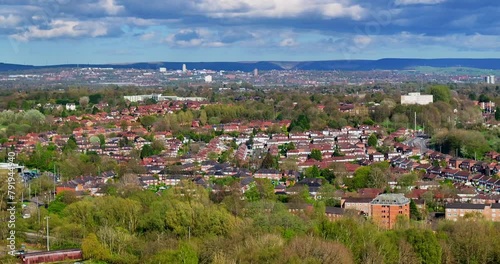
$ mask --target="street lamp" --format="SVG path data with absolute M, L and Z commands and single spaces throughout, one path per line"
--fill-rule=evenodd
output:
M 47 247 L 47 251 L 51 250 L 49 248 L 49 218 L 51 217 L 47 216 L 45 217 L 46 221 L 46 238 L 47 242 L 46 243 Z

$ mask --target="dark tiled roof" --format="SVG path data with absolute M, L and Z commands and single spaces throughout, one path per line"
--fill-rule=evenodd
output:
M 460 203 L 450 203 L 445 206 L 447 210 L 448 209 L 471 209 L 482 210 L 486 207 L 485 206 L 484 204 L 478 204 Z
M 345 198 L 345 202 L 348 203 L 372 203 L 370 202 L 374 199 L 370 198 L 366 198 L 352 197 L 348 197 L 350 198 Z
M 325 209 L 325 213 L 330 214 L 343 215 L 345 211 L 345 209 L 344 208 L 334 207 L 326 207 Z

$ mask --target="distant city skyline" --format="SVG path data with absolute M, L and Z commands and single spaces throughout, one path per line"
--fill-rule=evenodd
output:
M 157 0 L 145 1 L 133 0 L 54 0 L 35 5 L 30 0 L 0 0 L 0 47 L 3 51 L 0 62 L 35 65 L 65 64 L 69 63 L 90 64 L 167 61 L 189 62 L 234 61 L 256 61 L 273 60 L 280 61 L 400 58 L 500 58 L 500 23 L 495 17 L 500 11 L 500 4 L 485 0 L 476 1 L 464 0 L 378 0 L 369 1 L 355 0 L 209 0 L 187 1 Z

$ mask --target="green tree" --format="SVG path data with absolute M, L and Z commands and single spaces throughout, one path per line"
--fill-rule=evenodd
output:
M 109 259 L 111 255 L 111 252 L 100 243 L 97 237 L 94 233 L 90 233 L 82 242 L 82 250 L 84 258 L 87 259 L 95 260 L 100 261 L 104 261 Z
M 32 127 L 35 128 L 35 131 L 40 131 L 41 125 L 45 123 L 45 117 L 39 110 L 31 109 L 26 112 L 23 117 L 27 124 L 28 124 Z
M 276 198 L 274 191 L 274 186 L 269 179 L 260 179 L 256 178 L 258 179 L 254 179 L 254 183 L 250 188 L 250 189 L 245 192 L 245 197 L 248 201 L 253 202 L 251 201 L 268 200 L 275 200 Z
M 491 100 L 488 95 L 484 94 L 481 94 L 478 99 L 479 102 L 490 102 Z
M 321 176 L 319 168 L 315 165 L 311 167 L 310 167 L 305 170 L 304 175 L 307 178 L 319 178 Z
M 270 153 L 266 153 L 266 154 L 262 162 L 261 168 L 268 169 L 276 168 L 277 166 L 275 157 L 273 157 Z
M 445 85 L 433 85 L 435 86 L 431 86 L 428 90 L 428 92 L 434 96 L 434 102 L 442 101 L 446 103 L 449 103 L 451 100 L 451 92 L 449 87 Z
M 368 187 L 370 180 L 370 175 L 372 168 L 369 166 L 365 166 L 358 168 L 354 173 L 353 178 L 349 178 L 345 179 L 345 181 L 350 190 L 355 190 Z
M 103 149 L 105 148 L 105 144 L 106 140 L 105 136 L 102 134 L 100 134 L 98 135 L 100 148 Z
M 75 137 L 72 135 L 71 135 L 68 140 L 66 144 L 63 148 L 63 151 L 69 151 L 76 150 L 78 147 Z
M 422 220 L 422 217 L 420 212 L 413 199 L 411 199 L 410 202 L 410 217 L 411 219 L 419 221 Z
M 438 240 L 435 234 L 430 230 L 425 230 L 412 228 L 405 231 L 405 236 L 407 241 L 411 244 L 417 255 L 423 263 L 441 263 L 441 257 L 442 250 Z
M 318 149 L 312 149 L 311 151 L 310 158 L 320 161 L 322 161 L 322 154 L 320 150 Z
M 495 110 L 495 120 L 500 121 L 500 107 L 497 106 Z
M 169 250 L 163 251 L 157 254 L 150 259 L 147 263 L 153 264 L 160 263 L 164 263 L 195 264 L 199 263 L 197 253 L 194 248 L 190 245 L 186 243 L 182 243 L 177 250 Z
M 154 116 L 150 115 L 149 116 L 145 116 L 140 118 L 140 122 L 143 126 L 145 128 L 149 130 L 156 121 L 158 119 Z
M 289 132 L 293 130 L 296 131 L 305 131 L 310 129 L 310 121 L 306 114 L 300 114 L 297 119 L 293 120 L 288 128 L 288 130 Z
M 372 133 L 369 137 L 367 141 L 368 146 L 375 147 L 378 145 L 378 139 L 375 133 Z
M 161 153 L 165 148 L 164 143 L 162 141 L 158 140 L 153 140 L 151 144 L 151 148 L 152 148 L 153 155 L 157 155 Z
M 96 93 L 98 94 L 95 94 L 89 95 L 89 102 L 92 104 L 97 104 L 101 101 L 103 97 L 102 94 Z
M 150 144 L 146 144 L 142 147 L 140 155 L 140 158 L 144 158 L 147 157 L 152 156 L 154 155 L 154 151 L 152 146 Z
M 418 176 L 414 173 L 407 173 L 409 174 L 405 174 L 398 178 L 397 182 L 398 182 L 399 187 L 403 189 L 407 189 L 409 187 L 414 186 L 416 181 L 418 180 Z
M 207 114 L 205 110 L 201 110 L 199 120 L 200 120 L 200 124 L 203 125 L 207 124 L 208 119 L 207 118 Z

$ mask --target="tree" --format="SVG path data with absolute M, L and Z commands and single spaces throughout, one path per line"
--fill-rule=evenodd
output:
M 448 86 L 444 85 L 436 85 L 432 86 L 428 89 L 429 93 L 433 95 L 434 97 L 434 102 L 442 101 L 446 103 L 449 103 L 451 100 L 451 92 Z
M 169 250 L 163 251 L 157 254 L 147 262 L 152 264 L 161 263 L 175 263 L 198 264 L 198 257 L 197 253 L 194 248 L 190 245 L 186 243 L 182 243 L 179 248 L 180 249 L 174 250 Z
M 205 110 L 201 110 L 199 120 L 200 120 L 200 124 L 203 125 L 207 124 L 207 114 Z
M 371 171 L 371 167 L 367 166 L 365 166 L 358 168 L 354 173 L 353 178 L 347 178 L 345 181 L 348 186 L 350 190 L 355 190 L 368 187 L 369 181 L 369 176 Z
M 280 162 L 279 165 L 279 169 L 283 171 L 287 171 L 292 170 L 296 171 L 298 170 L 297 159 L 294 157 L 289 157 Z
M 276 168 L 276 161 L 275 157 L 273 157 L 270 153 L 266 153 L 266 155 L 263 160 L 261 168 L 268 169 Z
M 403 175 L 397 180 L 398 184 L 402 189 L 406 189 L 409 187 L 414 186 L 416 181 L 418 180 L 418 176 L 414 173 L 409 173 Z
M 321 176 L 319 168 L 315 165 L 311 167 L 310 167 L 305 170 L 304 175 L 307 178 L 319 178 Z
M 29 124 L 36 132 L 40 131 L 41 127 L 45 122 L 46 118 L 45 117 L 40 111 L 34 109 L 30 109 L 32 110 L 29 110 L 25 113 L 23 118 L 27 124 Z
M 479 102 L 489 102 L 492 100 L 485 94 L 481 94 L 478 99 Z
M 293 239 L 287 247 L 285 247 L 285 251 L 282 257 L 286 259 L 286 263 L 329 263 L 348 264 L 355 263 L 351 251 L 339 242 L 329 241 L 310 236 L 306 236 L 304 237 L 297 237 Z
M 345 156 L 344 155 L 341 151 L 339 146 L 338 143 L 335 147 L 334 151 L 333 156 L 337 157 L 341 156 Z
M 165 146 L 163 142 L 159 140 L 153 140 L 151 144 L 152 149 L 153 153 L 153 155 L 157 155 L 161 153 L 165 148 Z
M 288 130 L 289 132 L 293 130 L 301 131 L 305 131 L 310 129 L 310 121 L 306 114 L 300 114 L 297 119 L 293 120 L 288 128 Z
M 105 149 L 105 145 L 106 139 L 104 135 L 103 134 L 99 134 L 98 136 L 99 140 L 99 144 L 101 149 Z
M 322 161 L 322 154 L 320 150 L 318 149 L 312 149 L 311 151 L 310 158 L 320 161 Z
M 495 110 L 495 120 L 500 121 L 500 107 L 497 106 Z
M 72 135 L 71 135 L 68 140 L 66 144 L 63 148 L 63 151 L 67 151 L 76 150 L 78 147 L 75 137 Z
M 97 104 L 101 101 L 103 96 L 101 95 L 103 94 L 96 93 L 98 94 L 93 94 L 89 96 L 89 102 L 92 104 Z
M 251 201 L 266 200 L 275 200 L 276 198 L 274 191 L 274 186 L 269 179 L 262 179 L 256 178 L 258 179 L 254 179 L 254 183 L 251 188 L 244 193 L 245 197 L 248 201 L 253 202 Z
M 88 96 L 82 96 L 84 97 L 80 97 L 79 102 L 80 106 L 84 109 L 86 109 L 86 108 L 88 105 L 90 100 Z
M 430 230 L 424 230 L 412 228 L 405 231 L 405 237 L 409 244 L 411 244 L 415 252 L 420 259 L 422 263 L 441 263 L 441 248 L 435 234 Z
M 375 188 L 384 188 L 388 183 L 388 173 L 382 169 L 378 167 L 373 167 L 370 172 L 369 174 L 368 181 L 368 187 Z
M 110 258 L 111 254 L 111 252 L 100 243 L 97 237 L 94 233 L 90 233 L 82 242 L 82 249 L 83 255 L 85 259 L 89 259 L 101 261 L 104 261 Z
M 422 217 L 420 212 L 413 199 L 411 199 L 410 202 L 410 217 L 412 220 L 416 220 L 418 221 L 422 220 Z
M 144 128 L 148 129 L 148 131 L 155 122 L 156 122 L 157 118 L 155 116 L 149 115 L 150 116 L 145 116 L 140 119 L 140 121 Z
M 146 144 L 142 147 L 141 151 L 140 156 L 141 159 L 147 157 L 154 155 L 154 152 L 153 148 L 150 144 Z
M 375 147 L 378 145 L 378 139 L 375 133 L 372 133 L 369 137 L 367 142 L 368 146 Z

